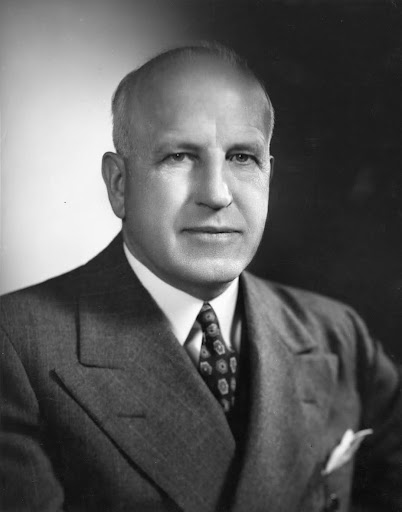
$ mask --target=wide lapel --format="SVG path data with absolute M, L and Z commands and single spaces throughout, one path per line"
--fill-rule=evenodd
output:
M 224 482 L 235 451 L 235 443 L 221 408 L 206 387 L 189 358 L 170 331 L 165 317 L 134 275 L 123 254 L 121 237 L 117 238 L 108 249 L 83 271 L 81 279 L 81 292 L 79 314 L 79 361 L 56 369 L 57 374 L 69 391 L 99 426 L 119 447 L 138 466 L 185 511 L 204 512 L 216 509 Z
M 246 452 L 233 507 L 234 512 L 270 510 L 277 512 L 299 512 L 299 504 L 319 461 L 323 458 L 325 449 L 321 439 L 331 394 L 335 380 L 336 357 L 316 352 L 317 344 L 308 334 L 292 312 L 266 284 L 246 273 L 242 279 L 248 335 L 251 372 L 251 406 L 249 430 L 246 442 Z

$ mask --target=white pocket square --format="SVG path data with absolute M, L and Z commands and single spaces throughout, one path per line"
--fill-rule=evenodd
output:
M 373 433 L 372 429 L 361 430 L 355 433 L 350 429 L 348 429 L 343 436 L 341 442 L 334 449 L 330 455 L 323 471 L 323 475 L 328 475 L 348 462 L 356 452 L 364 438 Z

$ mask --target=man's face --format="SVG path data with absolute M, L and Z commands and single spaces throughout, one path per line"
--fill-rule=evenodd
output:
M 123 232 L 126 243 L 133 254 L 152 271 L 166 282 L 204 300 L 209 300 L 221 292 L 243 271 L 255 254 L 263 232 L 267 213 L 270 169 L 269 138 L 266 103 L 261 88 L 254 82 L 231 69 L 221 70 L 215 62 L 186 65 L 177 65 L 163 71 L 147 83 L 134 103 L 132 118 L 133 155 L 126 161 Z

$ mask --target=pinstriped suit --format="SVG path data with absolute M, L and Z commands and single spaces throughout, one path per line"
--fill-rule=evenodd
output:
M 132 272 L 124 256 L 120 235 L 98 256 L 81 268 L 40 285 L 2 297 L 2 395 L 3 442 L 1 449 L 4 511 L 166 511 L 206 512 L 229 509 L 235 512 L 312 512 L 324 510 L 331 492 L 338 494 L 340 511 L 349 510 L 354 462 L 347 464 L 324 481 L 320 472 L 327 457 L 347 429 L 374 428 L 375 434 L 361 446 L 357 460 L 356 499 L 361 500 L 367 495 L 374 510 L 402 510 L 402 494 L 400 476 L 402 453 L 401 403 L 398 398 L 398 376 L 393 366 L 371 339 L 359 318 L 349 308 L 315 295 L 268 283 L 244 272 L 241 279 L 249 361 L 249 402 L 243 405 L 248 422 L 242 443 L 244 455 L 235 467 L 236 442 L 221 409 L 170 331 L 166 319 Z M 376 506 L 370 493 L 382 498 Z M 366 504 L 360 510 L 370 510 Z

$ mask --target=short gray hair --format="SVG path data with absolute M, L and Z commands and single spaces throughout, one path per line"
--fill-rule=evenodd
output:
M 234 67 L 236 69 L 255 80 L 262 89 L 266 97 L 269 117 L 269 140 L 271 137 L 274 125 L 274 110 L 269 96 L 263 83 L 250 68 L 245 60 L 233 50 L 219 43 L 204 42 L 197 45 L 191 46 L 184 46 L 168 50 L 157 55 L 138 68 L 129 73 L 122 79 L 113 95 L 112 102 L 113 132 L 113 140 L 117 153 L 126 158 L 133 152 L 133 143 L 131 135 L 129 111 L 132 95 L 141 80 L 155 70 L 157 66 L 170 61 L 175 62 L 181 59 L 187 59 L 204 55 L 218 58 Z

